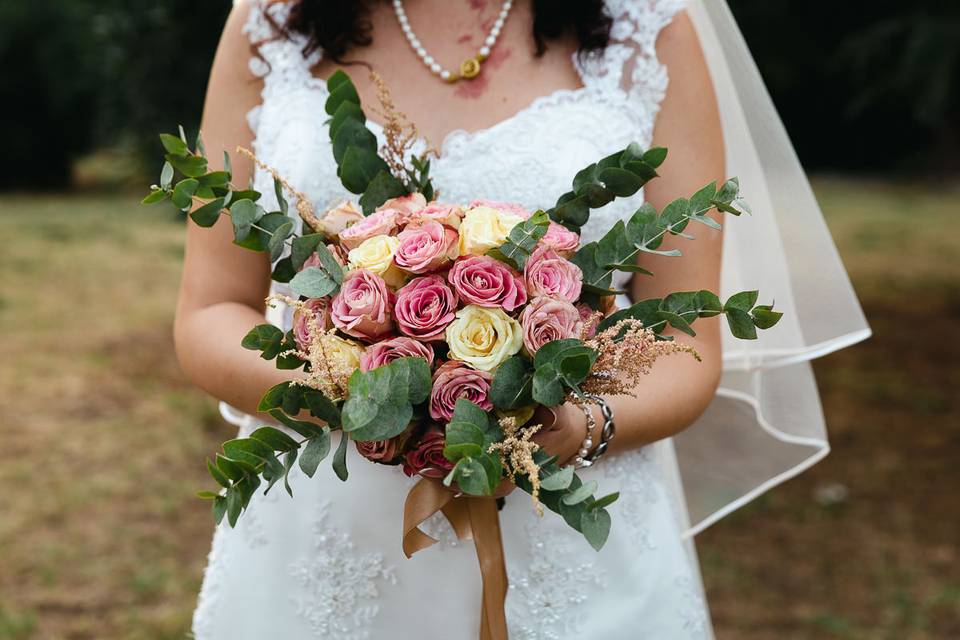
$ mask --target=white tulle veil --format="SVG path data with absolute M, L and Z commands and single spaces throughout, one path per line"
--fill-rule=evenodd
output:
M 825 424 L 810 360 L 868 338 L 869 328 L 806 177 L 750 53 L 725 0 L 688 0 L 688 11 L 696 27 L 718 97 L 727 151 L 727 174 L 738 176 L 754 215 L 726 221 L 721 290 L 724 295 L 747 289 L 760 289 L 762 297 L 775 296 L 777 306 L 785 315 L 780 323 L 753 342 L 724 337 L 724 372 L 716 399 L 700 420 L 673 440 L 690 522 L 689 536 L 696 533 L 777 484 L 801 472 L 825 456 L 829 450 Z

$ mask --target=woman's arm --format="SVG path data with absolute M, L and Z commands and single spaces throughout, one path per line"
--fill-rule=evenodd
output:
M 212 229 L 203 229 L 188 221 L 184 266 L 174 328 L 176 350 L 181 366 L 191 381 L 214 396 L 250 413 L 255 413 L 259 398 L 266 389 L 291 377 L 291 373 L 277 370 L 273 363 L 261 359 L 258 353 L 240 347 L 243 336 L 254 326 L 264 322 L 264 300 L 269 291 L 270 269 L 266 255 L 234 246 L 231 222 L 224 215 Z M 240 3 L 230 15 L 216 54 L 207 93 L 201 129 L 210 156 L 211 168 L 221 162 L 222 150 L 229 151 L 233 160 L 233 185 L 246 186 L 253 170 L 252 163 L 234 152 L 238 145 L 250 147 L 253 138 L 246 121 L 247 112 L 260 102 L 261 81 L 249 72 L 247 63 L 251 55 L 249 42 L 242 31 L 249 9 L 248 3 Z
M 724 181 L 724 150 L 720 120 L 711 80 L 692 22 L 686 13 L 682 13 L 662 31 L 657 44 L 658 57 L 668 70 L 670 82 L 654 131 L 654 146 L 667 147 L 670 154 L 661 169 L 662 177 L 655 179 L 646 189 L 646 199 L 660 210 L 677 197 L 688 197 L 713 180 Z M 713 399 L 721 371 L 721 350 L 718 318 L 698 320 L 695 324 L 696 338 L 673 332 L 682 341 L 696 348 L 703 361 L 698 362 L 686 354 L 672 355 L 659 360 L 650 373 L 642 379 L 637 397 L 621 396 L 605 398 L 614 409 L 617 434 L 610 450 L 635 448 L 678 433 L 697 419 Z M 656 277 L 634 276 L 631 295 L 635 301 L 660 297 L 672 292 L 706 289 L 718 291 L 723 234 L 692 223 L 688 229 L 696 241 L 667 236 L 662 249 L 678 248 L 684 257 L 665 257 L 642 254 L 638 264 L 654 273 Z M 536 439 L 550 452 L 566 460 L 578 449 L 585 433 L 585 420 L 579 409 L 565 405 L 558 408 L 555 427 Z

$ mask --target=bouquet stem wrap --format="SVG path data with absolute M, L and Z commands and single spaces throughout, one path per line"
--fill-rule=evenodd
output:
M 502 544 L 498 509 L 494 498 L 461 496 L 457 497 L 437 479 L 422 478 L 409 492 L 405 502 L 402 547 L 407 557 L 438 542 L 418 528 L 420 524 L 440 510 L 448 520 L 460 540 L 474 539 L 482 578 L 482 600 L 480 640 L 508 640 L 504 606 L 508 584 Z

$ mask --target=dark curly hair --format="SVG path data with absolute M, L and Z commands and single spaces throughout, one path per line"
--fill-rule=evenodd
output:
M 369 45 L 372 41 L 369 11 L 375 0 L 300 0 L 292 10 L 282 31 L 303 34 L 307 39 L 304 55 L 320 50 L 337 62 L 342 62 L 345 54 L 354 47 Z M 558 38 L 571 32 L 577 36 L 580 55 L 602 50 L 608 45 L 612 20 L 605 12 L 603 0 L 533 0 L 533 14 L 532 35 L 538 57 L 545 52 L 547 40 Z

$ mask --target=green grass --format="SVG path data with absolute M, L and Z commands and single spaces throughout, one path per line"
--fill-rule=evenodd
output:
M 209 484 L 201 461 L 232 433 L 216 415 L 214 402 L 188 384 L 177 369 L 172 351 L 171 324 L 182 253 L 183 224 L 162 209 L 143 210 L 128 196 L 19 196 L 5 196 L 0 226 L 5 248 L 0 254 L 0 334 L 0 436 L 4 444 L 0 482 L 0 640 L 45 638 L 182 638 L 188 629 L 213 526 L 206 505 L 192 495 Z M 960 348 L 955 336 L 960 326 L 960 240 L 956 228 L 960 191 L 825 178 L 815 183 L 826 213 L 877 335 L 871 342 L 826 358 L 817 365 L 835 452 L 823 463 L 707 531 L 698 541 L 719 638 L 745 639 L 790 638 L 910 639 L 960 637 L 960 529 L 955 508 L 960 448 Z M 824 508 L 814 498 L 819 487 L 840 483 L 849 489 L 847 501 Z

